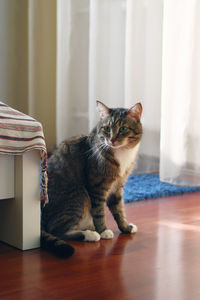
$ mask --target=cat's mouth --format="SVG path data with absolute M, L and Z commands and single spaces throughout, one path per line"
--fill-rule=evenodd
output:
M 106 140 L 106 144 L 109 148 L 114 150 L 117 149 L 124 147 L 126 145 L 124 143 L 120 144 L 117 142 L 111 143 L 113 142 L 107 141 Z
M 116 145 L 118 146 L 110 145 L 110 148 L 114 149 L 118 149 L 124 146 L 121 145 Z

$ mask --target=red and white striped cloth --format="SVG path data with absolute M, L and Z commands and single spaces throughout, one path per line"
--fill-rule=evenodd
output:
M 31 117 L 20 112 L 10 107 L 2 102 L 0 102 L 0 154 L 15 155 L 19 155 L 31 150 L 36 149 L 40 151 L 42 170 L 41 196 L 41 200 L 45 203 L 48 202 L 47 191 L 47 152 L 45 140 L 42 125 L 37 121 Z

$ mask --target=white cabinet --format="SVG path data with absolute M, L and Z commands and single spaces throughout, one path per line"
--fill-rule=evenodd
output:
M 0 155 L 0 189 L 1 193 L 0 202 L 0 240 L 5 242 L 20 249 L 25 250 L 40 247 L 40 154 L 38 150 L 32 150 L 21 155 L 11 156 Z
M 14 156 L 6 155 L 0 155 L 0 200 L 3 199 L 15 198 L 14 197 Z

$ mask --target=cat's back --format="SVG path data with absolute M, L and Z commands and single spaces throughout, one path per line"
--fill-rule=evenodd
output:
M 63 141 L 53 153 L 51 157 L 49 158 L 48 163 L 48 170 L 49 176 L 53 173 L 57 173 L 64 176 L 74 173 L 77 175 L 81 173 L 85 163 L 85 154 L 88 150 L 88 137 L 86 136 L 77 136 L 79 137 L 74 137 L 70 139 Z

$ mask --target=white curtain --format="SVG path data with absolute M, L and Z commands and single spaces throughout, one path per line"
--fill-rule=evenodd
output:
M 161 179 L 168 182 L 179 184 L 200 185 L 200 84 L 200 1 L 196 0 L 168 0 L 164 2 L 163 37 L 162 79 L 162 102 L 161 127 L 160 173 Z
M 199 153 L 200 133 L 199 126 L 200 104 L 200 87 L 198 83 L 200 68 L 200 2 L 196 0 L 44 0 L 0 0 L 0 39 L 5 42 L 0 43 L 0 99 L 17 108 L 36 117 L 43 125 L 49 150 L 64 139 L 74 135 L 88 133 L 98 120 L 96 109 L 96 100 L 100 100 L 111 107 L 129 107 L 140 101 L 144 108 L 142 120 L 144 131 L 137 167 L 135 171 L 144 172 L 160 171 L 161 180 L 177 184 L 200 185 L 200 157 Z

